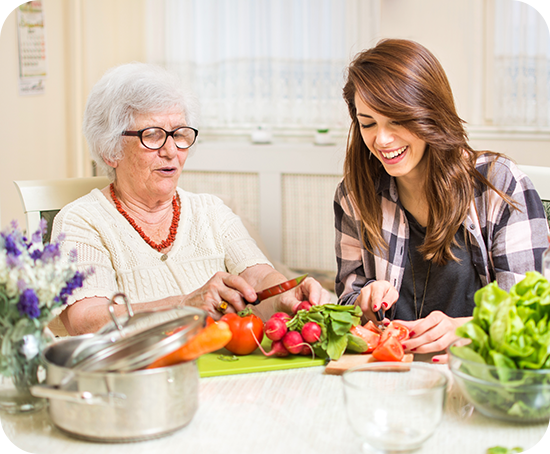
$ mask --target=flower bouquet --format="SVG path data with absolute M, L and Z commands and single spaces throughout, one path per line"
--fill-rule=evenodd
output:
M 13 413 L 41 408 L 44 402 L 30 394 L 29 387 L 40 382 L 41 361 L 40 352 L 53 337 L 46 334 L 45 329 L 50 320 L 60 313 L 67 300 L 74 290 L 82 286 L 84 280 L 90 272 L 84 273 L 76 270 L 76 251 L 72 251 L 70 256 L 62 255 L 60 249 L 61 237 L 55 242 L 43 244 L 42 235 L 46 228 L 45 221 L 41 224 L 39 230 L 28 240 L 18 228 L 17 224 L 14 220 L 9 228 L 0 233 L 0 408 Z

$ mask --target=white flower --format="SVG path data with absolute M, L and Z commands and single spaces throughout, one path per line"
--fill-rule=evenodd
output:
M 28 360 L 32 359 L 38 354 L 40 350 L 38 341 L 35 335 L 23 335 L 23 342 L 19 350 L 22 355 Z
M 16 324 L 22 318 L 32 319 L 37 318 L 46 322 L 59 312 L 67 297 L 76 288 L 80 286 L 82 281 L 91 270 L 84 275 L 76 270 L 76 252 L 68 256 L 60 253 L 60 243 L 53 243 L 43 244 L 40 240 L 40 233 L 43 229 L 35 233 L 30 242 L 25 239 L 14 223 L 11 228 L 0 233 L 0 294 L 4 295 L 12 308 L 0 306 L 0 340 L 2 335 L 1 328 Z M 12 307 L 17 305 L 17 311 Z

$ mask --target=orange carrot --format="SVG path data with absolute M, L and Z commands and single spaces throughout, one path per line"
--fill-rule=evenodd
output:
M 231 340 L 232 334 L 228 324 L 222 321 L 206 325 L 198 334 L 177 350 L 155 361 L 146 368 L 150 369 L 170 366 L 185 361 L 194 360 L 203 354 L 212 352 L 222 348 Z

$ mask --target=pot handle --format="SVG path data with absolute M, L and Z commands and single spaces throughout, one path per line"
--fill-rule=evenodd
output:
M 126 306 L 128 313 L 128 321 L 135 315 L 130 302 L 124 293 L 116 293 L 108 303 L 108 309 L 110 313 L 112 319 L 115 325 L 120 332 L 124 329 L 124 325 L 119 321 L 115 314 L 115 308 L 114 310 L 115 303 L 116 298 L 122 298 Z
M 33 396 L 41 398 L 54 399 L 80 404 L 112 406 L 120 407 L 125 405 L 126 395 L 119 393 L 96 394 L 86 391 L 70 391 L 61 389 L 56 386 L 42 385 L 36 385 L 29 388 Z

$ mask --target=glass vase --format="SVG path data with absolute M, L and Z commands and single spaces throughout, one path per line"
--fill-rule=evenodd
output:
M 30 392 L 30 387 L 42 383 L 45 379 L 45 370 L 41 356 L 41 351 L 53 340 L 53 336 L 49 335 L 43 330 L 24 334 L 17 337 L 0 337 L 0 410 L 13 414 L 37 411 L 44 407 L 47 400 L 33 396 Z

